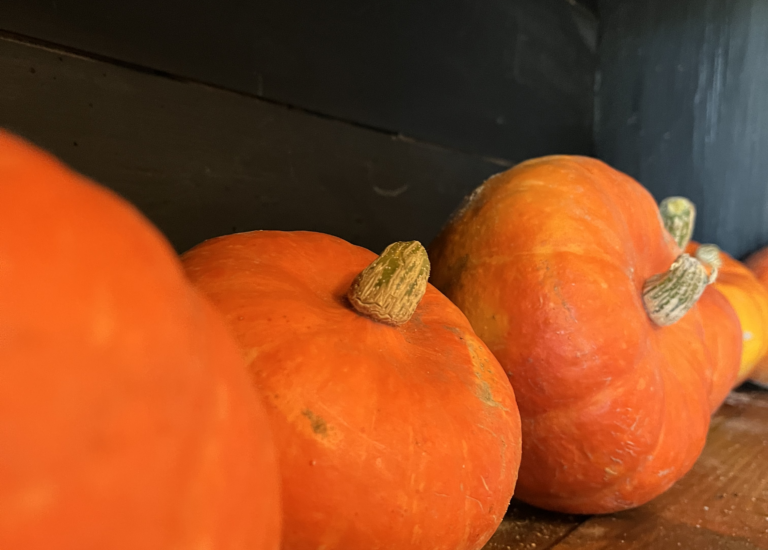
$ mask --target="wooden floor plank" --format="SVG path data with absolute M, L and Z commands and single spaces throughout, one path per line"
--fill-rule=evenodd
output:
M 554 513 L 536 509 L 519 501 L 513 500 L 502 524 L 494 535 L 484 548 L 484 550 L 547 550 L 556 544 L 565 537 L 587 518 L 585 517 Z

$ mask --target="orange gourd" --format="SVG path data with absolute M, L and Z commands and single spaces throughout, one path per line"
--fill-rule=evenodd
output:
M 722 404 L 730 392 L 738 383 L 739 366 L 742 350 L 743 335 L 738 315 L 729 301 L 713 284 L 705 289 L 701 299 L 697 303 L 698 312 L 703 321 L 704 340 L 713 361 L 712 379 L 709 395 L 710 412 L 715 412 Z
M 749 256 L 745 261 L 745 266 L 753 273 L 764 289 L 768 289 L 768 248 L 764 248 Z M 764 354 L 756 363 L 749 375 L 750 380 L 764 387 L 768 387 L 768 354 Z M 768 340 L 768 335 L 764 332 L 761 337 Z M 755 295 L 759 296 L 763 293 L 755 292 Z M 766 310 L 760 310 L 764 314 Z
M 285 528 L 284 550 L 385 550 L 465 550 L 481 548 L 500 523 L 514 490 L 520 456 L 520 423 L 513 391 L 499 364 L 475 334 L 460 311 L 427 282 L 429 266 L 425 250 L 417 243 L 395 243 L 377 259 L 375 254 L 334 237 L 317 233 L 262 231 L 225 236 L 200 244 L 182 257 L 188 276 L 223 312 L 248 361 L 254 383 L 265 400 L 278 447 L 282 478 Z
M 219 314 L 187 283 L 177 257 L 164 239 L 137 211 L 120 198 L 80 176 L 22 140 L 0 130 L 0 480 L 0 549 L 93 550 L 196 548 L 275 550 L 279 547 L 279 492 L 275 453 L 263 408 L 250 386 L 242 359 Z
M 719 251 L 719 263 L 717 279 L 712 286 L 725 296 L 737 314 L 742 328 L 743 338 L 742 354 L 739 371 L 733 385 L 738 385 L 748 378 L 760 360 L 768 354 L 768 291 L 747 267 L 724 252 Z M 685 249 L 694 256 L 701 246 L 697 243 L 692 242 Z
M 608 513 L 640 505 L 659 495 L 690 469 L 704 446 L 712 409 L 719 403 L 712 378 L 732 379 L 738 368 L 741 338 L 737 317 L 714 289 L 705 290 L 712 274 L 698 261 L 683 253 L 665 229 L 652 196 L 634 180 L 599 161 L 583 157 L 555 156 L 528 161 L 488 180 L 471 195 L 430 247 L 433 284 L 456 303 L 506 370 L 516 392 L 523 428 L 523 453 L 516 496 L 524 501 L 551 510 L 576 513 Z M 731 312 L 720 319 L 713 315 L 718 311 Z
M 765 340 L 761 335 L 766 328 L 766 320 L 762 310 L 762 303 L 768 296 L 750 296 L 750 291 L 760 291 L 759 284 L 746 268 L 712 244 L 701 245 L 691 241 L 696 213 L 696 207 L 686 197 L 669 197 L 660 202 L 659 208 L 662 222 L 680 248 L 701 261 L 710 271 L 714 284 L 705 290 L 706 299 L 700 303 L 699 309 L 712 308 L 712 313 L 706 313 L 705 336 L 716 357 L 720 357 L 718 350 L 736 349 L 736 344 L 729 345 L 727 325 L 736 326 L 727 317 L 736 317 L 741 330 L 739 336 L 742 350 L 739 371 L 721 367 L 728 361 L 723 358 L 716 362 L 710 399 L 713 410 L 719 406 L 733 387 L 741 383 L 753 368 L 757 358 L 761 355 Z

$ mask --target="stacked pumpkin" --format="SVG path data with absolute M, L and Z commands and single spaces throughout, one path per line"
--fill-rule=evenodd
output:
M 729 287 L 729 260 L 685 249 L 696 213 L 686 200 L 663 204 L 664 222 L 651 196 L 634 180 L 593 159 L 559 156 L 532 160 L 488 180 L 467 199 L 427 252 L 416 242 L 394 243 L 380 255 L 319 233 L 260 231 L 214 238 L 185 253 L 180 265 L 160 235 L 127 204 L 11 136 L 0 133 L 0 361 L 9 377 L 2 387 L 0 478 L 0 548 L 153 548 L 186 547 L 274 549 L 480 549 L 498 526 L 516 487 L 520 499 L 554 511 L 606 513 L 637 506 L 660 494 L 690 469 L 704 445 L 710 417 L 738 378 L 747 313 Z M 26 221 L 30 210 L 37 213 L 34 227 Z

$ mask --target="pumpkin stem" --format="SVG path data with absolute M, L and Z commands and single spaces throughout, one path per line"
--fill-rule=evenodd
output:
M 417 241 L 393 243 L 386 248 L 382 254 L 360 273 L 351 286 L 347 294 L 349 301 L 358 312 L 378 322 L 396 326 L 407 322 L 414 313 L 426 290 L 430 269 L 430 264 L 427 253 L 423 246 Z
M 675 260 L 667 272 L 652 276 L 645 283 L 643 289 L 643 299 L 646 310 L 649 316 L 657 325 L 662 326 L 673 324 L 685 315 L 695 304 L 703 292 L 706 286 L 714 281 L 700 261 L 684 253 Z M 716 277 L 716 269 L 712 272 Z
M 663 224 L 681 249 L 685 249 L 692 236 L 695 224 L 696 210 L 695 206 L 691 201 L 684 197 L 673 197 L 665 198 L 659 205 L 659 209 Z
M 715 281 L 717 277 L 719 268 L 722 266 L 722 261 L 720 255 L 720 250 L 718 246 L 713 244 L 704 244 L 699 246 L 695 254 L 696 258 L 702 263 L 710 267 L 709 282 L 711 283 Z

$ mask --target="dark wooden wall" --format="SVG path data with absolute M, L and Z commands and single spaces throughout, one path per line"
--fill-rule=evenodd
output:
M 180 249 L 217 232 L 258 228 L 303 228 L 329 231 L 374 249 L 397 237 L 430 240 L 463 195 L 489 174 L 528 157 L 552 153 L 594 154 L 640 180 L 659 199 L 672 194 L 687 194 L 700 207 L 696 239 L 717 243 L 738 257 L 768 242 L 768 3 L 754 0 L 601 0 L 598 11 L 594 1 L 560 0 L 427 0 L 423 2 L 272 0 L 223 0 L 106 2 L 94 0 L 3 0 L 0 4 L 0 123 L 47 147 L 80 170 L 123 193 L 149 215 Z M 42 74 L 31 70 L 61 57 Z
M 474 185 L 507 165 L 470 155 L 422 144 L 209 87 L 163 78 L 110 64 L 0 38 L 0 125 L 27 136 L 86 174 L 112 188 L 136 204 L 168 236 L 180 252 L 209 237 L 250 229 L 307 229 L 328 232 L 377 250 L 392 241 L 412 238 L 431 239 L 447 214 Z
M 737 257 L 768 244 L 768 2 L 755 0 L 605 0 L 600 3 L 601 27 L 600 65 L 595 118 L 596 151 L 601 158 L 639 179 L 659 199 L 676 193 L 688 196 L 698 205 L 699 213 L 695 239 L 716 243 Z
M 556 151 L 589 152 L 591 148 L 592 92 L 596 30 L 595 16 L 565 0 L 424 0 L 417 2 L 374 0 L 335 0 L 321 3 L 314 0 L 211 0 L 177 1 L 133 0 L 129 3 L 99 0 L 4 0 L 0 5 L 0 26 L 5 30 L 283 103 L 345 120 L 474 153 L 515 160 Z
M 552 153 L 592 154 L 592 89 L 596 61 L 597 17 L 587 6 L 565 0 L 431 0 L 423 2 L 272 0 L 251 1 L 227 0 L 105 2 L 94 0 L 2 0 L 0 6 L 0 123 L 48 148 L 81 171 L 115 189 L 139 206 L 182 250 L 204 238 L 236 230 L 260 228 L 324 230 L 377 250 L 393 239 L 416 238 L 428 243 L 463 196 L 486 177 L 528 157 Z

